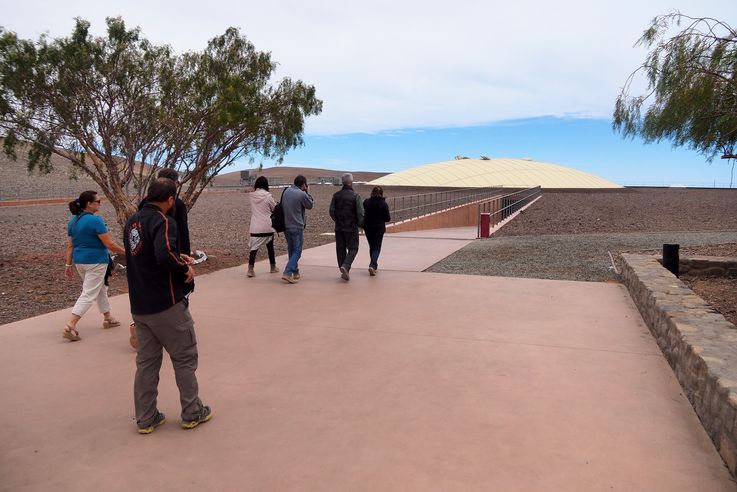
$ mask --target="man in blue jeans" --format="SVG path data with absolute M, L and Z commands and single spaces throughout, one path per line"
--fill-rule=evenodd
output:
M 304 238 L 304 231 L 306 223 L 305 210 L 313 208 L 314 199 L 309 193 L 306 178 L 302 175 L 297 175 L 294 180 L 294 184 L 285 190 L 281 199 L 285 220 L 285 237 L 287 242 L 288 260 L 281 278 L 291 284 L 297 283 L 300 277 L 298 263 L 302 253 Z

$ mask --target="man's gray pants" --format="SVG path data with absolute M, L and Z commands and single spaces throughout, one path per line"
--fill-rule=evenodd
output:
M 136 361 L 137 367 L 134 386 L 135 411 L 138 425 L 142 427 L 150 425 L 157 414 L 157 403 L 159 375 L 163 357 L 162 347 L 166 350 L 171 359 L 179 392 L 182 410 L 181 417 L 183 421 L 197 420 L 203 405 L 198 396 L 198 384 L 195 374 L 198 364 L 198 352 L 193 320 L 188 310 L 187 301 L 183 300 L 163 312 L 150 315 L 132 315 L 136 328 L 136 335 L 138 344 Z

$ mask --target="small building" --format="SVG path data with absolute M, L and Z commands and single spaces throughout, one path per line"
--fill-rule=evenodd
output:
M 257 176 L 256 172 L 252 170 L 245 170 L 240 172 L 240 186 L 252 186 L 256 180 Z
M 316 184 L 321 184 L 340 185 L 341 183 L 341 178 L 336 176 L 329 176 L 327 177 L 318 177 L 316 180 Z
M 260 174 L 258 170 L 247 170 L 243 171 L 240 171 L 240 185 L 246 187 L 252 187 L 255 183 Z M 266 176 L 268 180 L 270 186 L 283 186 L 285 183 L 283 176 Z

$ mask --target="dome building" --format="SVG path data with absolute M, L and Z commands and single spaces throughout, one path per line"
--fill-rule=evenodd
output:
M 527 158 L 520 159 L 504 158 L 484 158 L 478 159 L 458 158 L 453 160 L 418 166 L 384 176 L 368 183 L 374 185 L 391 186 L 458 187 L 462 188 L 485 187 L 528 188 L 538 186 L 544 188 L 586 189 L 621 188 L 621 186 L 597 176 L 568 167 L 555 164 L 540 162 Z

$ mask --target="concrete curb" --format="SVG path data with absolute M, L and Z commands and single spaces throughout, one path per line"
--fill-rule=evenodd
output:
M 633 300 L 674 372 L 704 427 L 733 476 L 737 476 L 737 353 L 734 349 L 737 339 L 737 329 L 676 277 L 661 266 L 656 257 L 631 254 L 622 254 L 618 259 L 621 276 Z
M 12 200 L 6 201 L 0 201 L 0 207 L 27 206 L 36 205 L 59 204 L 65 204 L 72 200 L 73 200 L 77 197 L 69 197 L 65 198 L 57 198 L 35 199 Z
M 38 199 L 29 199 L 5 201 L 0 201 L 0 207 L 32 206 L 35 205 L 62 204 L 66 204 L 78 197 L 69 197 L 65 198 L 61 197 Z M 107 201 L 107 197 L 106 197 L 100 193 L 98 196 L 102 201 Z

